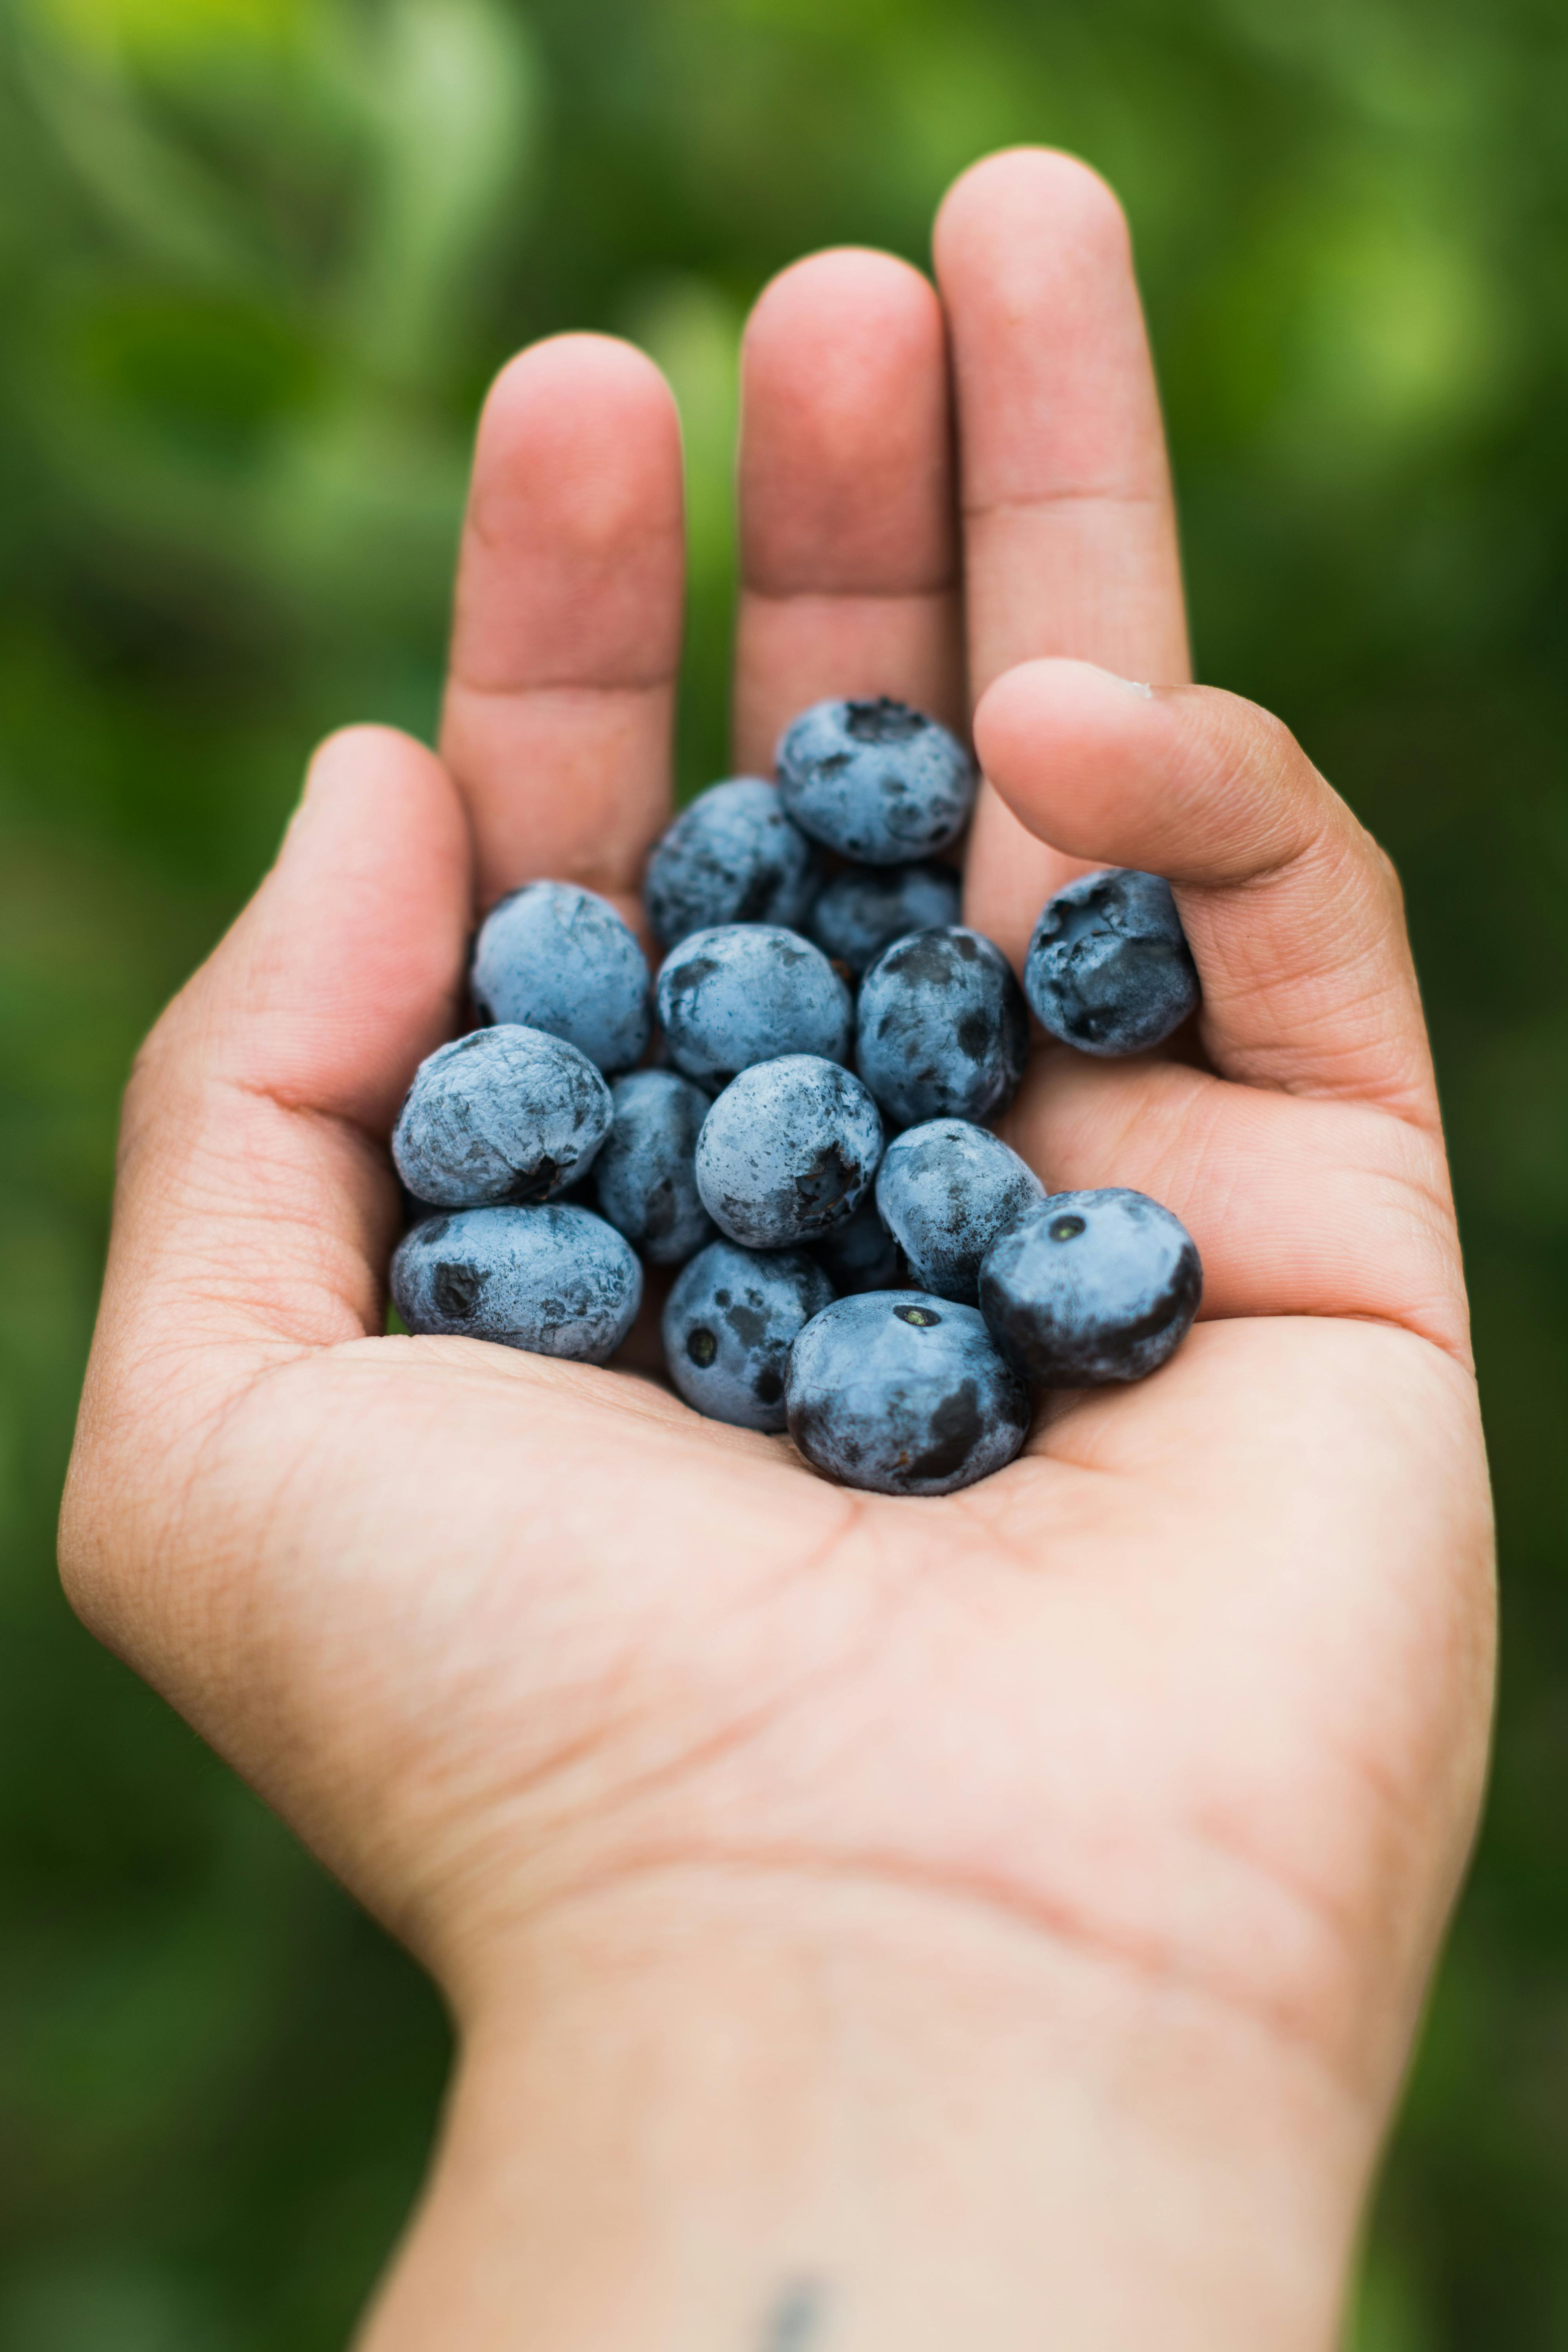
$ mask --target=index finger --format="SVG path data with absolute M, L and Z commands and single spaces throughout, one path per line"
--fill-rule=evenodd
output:
M 1125 220 L 1111 190 L 1081 163 L 1048 150 L 1020 150 L 987 158 L 957 182 L 937 218 L 933 253 L 952 344 L 957 401 L 971 691 L 976 702 L 1000 673 L 1037 656 L 1072 656 L 1143 683 L 1183 684 L 1191 675 L 1173 506 L 1160 411 Z M 976 808 L 966 875 L 966 916 L 1019 961 L 1043 900 L 1079 866 L 1029 835 L 987 785 Z

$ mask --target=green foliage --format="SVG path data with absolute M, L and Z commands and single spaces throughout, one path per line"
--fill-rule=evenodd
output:
M 72 1625 L 51 1580 L 51 1525 L 102 1250 L 116 1093 L 135 1038 L 265 863 L 314 736 L 355 716 L 432 727 L 468 436 L 485 378 L 516 341 L 579 323 L 633 333 L 668 368 L 687 416 L 694 552 L 681 768 L 688 787 L 723 764 L 734 346 L 746 302 L 771 271 L 813 243 L 881 242 L 919 259 L 943 182 L 984 148 L 1026 138 L 1070 144 L 1107 171 L 1131 210 L 1172 422 L 1204 673 L 1278 707 L 1395 854 L 1405 875 L 1452 1126 L 1505 1540 L 1505 1683 L 1498 1774 L 1482 1853 L 1436 2000 L 1374 2231 L 1357 2333 L 1360 2352 L 1493 2352 L 1568 2342 L 1568 1633 L 1560 1456 L 1568 1388 L 1568 1003 L 1563 971 L 1568 586 L 1568 23 L 1549 0 L 0 0 L 0 2341 L 20 2352 L 310 2352 L 339 2343 L 415 2182 L 444 2060 L 444 2027 L 422 1982 L 165 1711 Z

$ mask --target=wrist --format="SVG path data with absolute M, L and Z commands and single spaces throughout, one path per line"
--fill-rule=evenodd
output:
M 1156 2341 L 1164 2352 L 1327 2352 L 1335 2340 L 1344 2274 L 1379 2122 L 1310 2051 L 1283 2042 L 1262 2025 L 943 1892 L 816 1881 L 691 1879 L 671 1876 L 579 1902 L 489 1970 L 464 2009 L 461 2060 L 431 2186 L 365 2335 L 363 2352 L 413 2352 L 455 2339 L 479 2352 L 525 2340 L 547 2352 L 949 2352 L 955 2342 L 1091 2352 Z

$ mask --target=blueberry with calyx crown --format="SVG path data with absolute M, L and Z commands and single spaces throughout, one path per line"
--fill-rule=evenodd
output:
M 803 831 L 845 857 L 873 865 L 897 865 L 928 856 L 955 841 L 971 815 L 978 779 L 965 748 L 939 722 L 886 696 L 875 698 L 823 701 L 804 711 L 784 732 L 777 751 L 779 787 L 787 813 Z
M 1136 1190 L 1110 1188 L 1053 1195 L 992 1244 L 980 1272 L 980 1307 L 1003 1351 L 1026 1379 L 1045 1386 L 1074 1387 L 1137 1381 L 1164 1364 L 1191 1327 L 1202 1297 L 1202 1268 L 1196 1246 L 1180 1221 L 1168 1210 Z

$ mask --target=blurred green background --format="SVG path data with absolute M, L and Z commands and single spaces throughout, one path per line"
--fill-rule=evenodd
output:
M 986 147 L 1025 139 L 1065 142 L 1109 173 L 1131 211 L 1173 436 L 1203 673 L 1279 708 L 1397 856 L 1405 879 L 1453 1132 L 1503 1528 L 1505 1697 L 1490 1815 L 1381 2196 L 1355 2328 L 1358 2352 L 1542 2352 L 1568 2344 L 1568 1607 L 1563 1571 L 1568 1361 L 1568 13 L 1561 0 L 0 0 L 0 2292 L 5 2352 L 310 2352 L 340 2344 L 416 2181 L 446 2061 L 443 2021 L 426 1986 L 175 1720 L 74 1626 L 52 1580 L 52 1523 L 102 1253 L 117 1091 L 138 1034 L 248 890 L 271 851 L 312 738 L 357 716 L 432 728 L 466 446 L 486 376 L 517 342 L 572 324 L 632 333 L 671 373 L 687 418 L 695 557 L 681 763 L 689 785 L 722 768 L 735 343 L 746 304 L 773 269 L 822 241 L 880 242 L 920 259 L 942 184 Z

